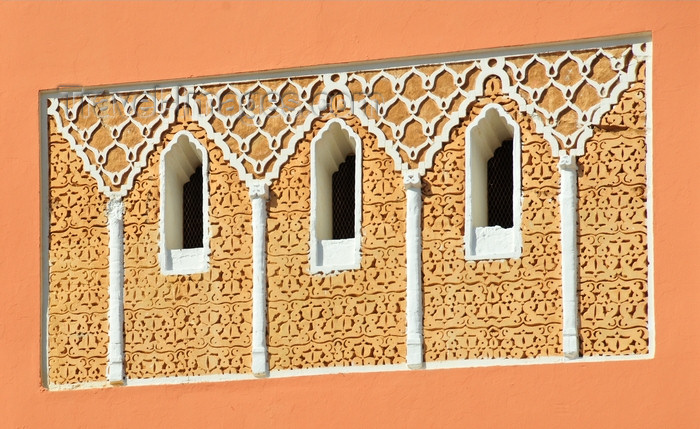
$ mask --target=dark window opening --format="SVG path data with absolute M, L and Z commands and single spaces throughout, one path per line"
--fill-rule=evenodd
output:
M 200 165 L 190 177 L 189 181 L 183 185 L 183 248 L 187 249 L 203 247 L 203 242 L 202 181 L 202 166 Z
M 354 238 L 355 232 L 355 154 L 348 156 L 338 169 L 332 176 L 332 219 L 333 239 L 339 239 Z
M 513 227 L 513 175 L 512 154 L 513 140 L 505 140 L 500 147 L 496 149 L 493 156 L 487 163 L 487 176 L 488 188 L 487 192 L 488 204 L 488 226 L 499 226 L 503 228 L 509 228 Z

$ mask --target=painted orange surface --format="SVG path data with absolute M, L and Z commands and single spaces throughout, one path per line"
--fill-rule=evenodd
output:
M 0 158 L 4 161 L 0 183 L 0 428 L 247 427 L 475 427 L 700 428 L 700 311 L 696 310 L 700 301 L 700 190 L 700 144 L 696 143 L 700 107 L 700 3 L 690 2 L 400 2 L 258 3 L 2 2 L 0 8 Z M 39 91 L 63 85 L 96 85 L 183 78 L 553 42 L 650 31 L 653 42 L 653 132 L 655 357 L 644 360 L 333 375 L 147 387 L 127 387 L 49 393 L 42 385 L 40 375 L 40 208 Z

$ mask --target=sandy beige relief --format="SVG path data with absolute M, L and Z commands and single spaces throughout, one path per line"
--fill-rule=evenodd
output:
M 49 205 L 50 209 L 49 242 L 48 350 L 49 382 L 55 384 L 68 384 L 103 380 L 106 375 L 108 332 L 107 319 L 109 274 L 108 259 L 108 248 L 109 238 L 105 213 L 107 198 L 97 190 L 97 182 L 85 172 L 83 162 L 56 130 L 55 121 L 49 120 Z
M 235 171 L 222 157 L 221 151 L 207 139 L 206 133 L 193 123 L 177 123 L 163 137 L 164 144 L 172 144 L 172 138 L 178 131 L 187 130 L 208 150 L 210 173 L 209 213 L 211 237 L 210 269 L 206 273 L 186 275 L 162 275 L 159 261 L 159 164 L 163 148 L 149 157 L 148 165 L 137 178 L 134 187 L 125 199 L 124 237 L 125 245 L 125 365 L 127 378 L 141 378 L 250 372 L 251 298 L 251 224 L 248 192 Z
M 326 115 L 314 124 L 313 128 L 298 145 L 296 153 L 283 168 L 279 179 L 272 188 L 269 206 L 268 235 L 268 336 L 271 370 L 337 366 L 391 364 L 405 362 L 405 245 L 404 240 L 405 198 L 401 176 L 394 170 L 393 160 L 377 147 L 375 139 L 352 117 L 344 117 L 362 140 L 363 187 L 362 192 L 362 250 L 361 269 L 326 275 L 309 273 L 310 180 L 310 142 L 332 115 Z
M 251 372 L 252 215 L 246 180 L 265 180 L 271 185 L 268 205 L 267 270 L 269 365 L 272 370 L 404 363 L 405 359 L 406 253 L 406 198 L 400 168 L 423 170 L 423 306 L 426 361 L 484 358 L 522 358 L 561 355 L 561 249 L 558 160 L 552 152 L 577 148 L 580 128 L 633 59 L 631 47 L 612 48 L 507 57 L 502 78 L 485 79 L 483 95 L 474 100 L 476 83 L 496 59 L 348 73 L 344 78 L 354 105 L 348 106 L 334 98 L 324 112 L 313 111 L 325 88 L 323 76 L 238 82 L 156 91 L 62 99 L 49 124 L 50 235 L 49 248 L 49 380 L 56 384 L 105 380 L 109 270 L 106 194 L 124 199 L 124 300 L 125 364 L 127 379 Z M 579 232 L 581 348 L 584 355 L 640 354 L 649 352 L 645 65 L 640 63 L 633 83 L 595 126 L 579 161 Z M 522 134 L 522 257 L 495 261 L 466 261 L 464 253 L 465 195 L 465 129 L 488 103 L 498 103 L 518 123 Z M 342 118 L 362 139 L 362 267 L 329 275 L 310 274 L 310 143 L 330 118 Z M 209 158 L 210 270 L 202 274 L 164 276 L 160 266 L 160 155 L 178 131 L 187 130 L 206 148 Z M 535 115 L 554 131 L 546 140 L 534 124 Z M 472 101 L 457 124 L 454 117 L 468 96 Z M 193 119 L 192 104 L 185 105 L 190 96 L 201 114 Z M 580 67 L 572 58 L 588 63 Z
M 557 200 L 559 176 L 549 143 L 535 133 L 532 121 L 518 111 L 516 103 L 498 93 L 472 103 L 468 116 L 436 158 L 433 170 L 427 173 L 424 182 L 423 272 L 425 361 L 484 358 L 527 358 L 561 354 L 561 285 L 559 205 Z M 478 116 L 483 107 L 492 103 L 500 104 L 520 125 L 522 136 L 522 226 L 523 248 L 521 258 L 489 261 L 466 261 L 464 251 L 465 193 L 464 185 L 465 165 L 465 127 Z
M 580 276 L 579 297 L 581 317 L 582 355 L 612 355 L 643 354 L 649 352 L 648 309 L 648 269 L 649 263 L 647 230 L 646 103 L 645 65 L 639 66 L 638 81 L 622 94 L 620 100 L 602 120 L 594 135 L 587 144 L 585 155 L 579 159 L 579 246 Z

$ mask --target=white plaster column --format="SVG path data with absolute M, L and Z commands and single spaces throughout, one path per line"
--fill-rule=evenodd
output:
M 250 185 L 249 190 L 252 206 L 253 248 L 253 270 L 252 317 L 253 321 L 252 332 L 252 372 L 257 377 L 264 377 L 268 375 L 267 337 L 267 306 L 266 302 L 267 294 L 267 284 L 266 267 L 267 263 L 266 242 L 267 202 L 269 197 L 268 186 L 263 182 L 257 181 Z
M 407 281 L 406 305 L 407 365 L 410 369 L 423 368 L 423 319 L 422 296 L 422 230 L 421 226 L 422 212 L 421 176 L 415 171 L 404 172 L 404 182 L 407 200 L 406 225 L 406 255 L 407 261 L 406 265 Z
M 124 383 L 124 333 L 123 329 L 124 315 L 123 307 L 124 259 L 123 223 L 124 209 L 123 200 L 119 197 L 111 197 L 107 205 L 108 230 L 109 234 L 109 290 L 108 331 L 109 339 L 107 376 L 110 384 L 119 385 Z
M 560 156 L 560 160 L 558 165 L 561 178 L 561 184 L 559 200 L 560 204 L 562 256 L 562 288 L 563 310 L 563 350 L 564 356 L 570 359 L 579 358 L 579 325 L 578 302 L 578 247 L 577 243 L 578 237 L 577 181 L 577 168 L 575 156 L 565 154 Z

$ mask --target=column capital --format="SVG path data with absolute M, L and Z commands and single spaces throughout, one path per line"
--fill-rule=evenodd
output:
M 567 153 L 561 153 L 559 156 L 558 166 L 560 170 L 576 171 L 577 169 L 576 157 Z
M 110 218 L 115 216 L 120 217 L 124 215 L 125 211 L 123 201 L 120 196 L 111 196 L 107 203 L 107 216 Z
M 403 172 L 403 180 L 404 184 L 407 189 L 417 188 L 421 188 L 421 176 L 417 170 L 408 170 Z
M 256 180 L 249 184 L 249 192 L 251 199 L 264 198 L 266 201 L 269 197 L 269 186 L 264 181 L 260 180 Z

